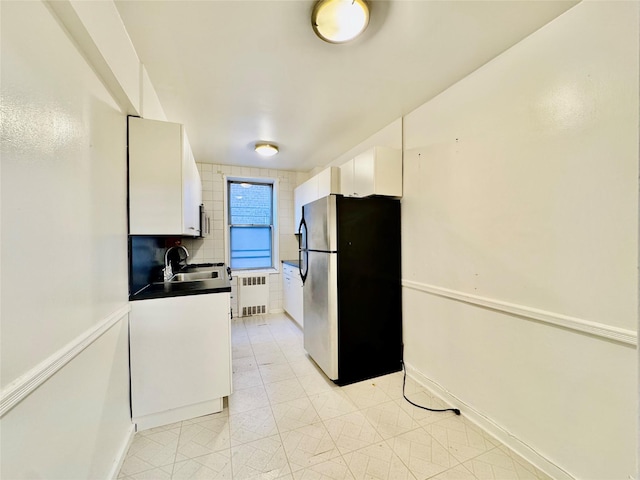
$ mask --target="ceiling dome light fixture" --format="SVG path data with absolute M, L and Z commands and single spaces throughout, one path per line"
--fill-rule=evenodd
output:
M 257 143 L 255 146 L 255 151 L 260 155 L 264 157 L 269 157 L 273 156 L 277 154 L 279 150 L 277 146 L 269 143 Z
M 369 22 L 369 9 L 364 0 L 319 0 L 315 5 L 312 14 L 312 26 L 314 31 L 321 39 L 330 43 L 344 43 L 353 40 L 365 30 Z

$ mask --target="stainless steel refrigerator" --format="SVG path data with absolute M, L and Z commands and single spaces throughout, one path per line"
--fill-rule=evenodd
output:
M 331 380 L 340 385 L 347 384 L 401 370 L 402 331 L 400 243 L 400 201 L 389 197 L 350 198 L 339 195 L 330 195 L 304 206 L 300 228 L 300 273 L 303 280 L 304 346 L 309 355 Z

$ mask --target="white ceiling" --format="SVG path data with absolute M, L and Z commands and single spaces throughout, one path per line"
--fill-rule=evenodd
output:
M 315 1 L 299 0 L 158 1 L 116 0 L 116 4 L 136 50 L 156 89 L 168 120 L 185 124 L 196 160 L 202 162 L 305 171 L 325 165 L 393 121 L 414 109 L 573 6 L 577 1 L 462 1 L 404 0 L 371 2 L 370 26 L 360 38 L 348 44 L 336 45 L 323 42 L 312 31 L 309 17 Z M 280 154 L 267 160 L 257 156 L 252 147 L 257 140 L 273 141 L 280 146 Z

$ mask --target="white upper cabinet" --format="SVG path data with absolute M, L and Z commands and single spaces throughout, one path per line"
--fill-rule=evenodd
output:
M 199 216 L 199 207 L 202 201 L 202 188 L 199 173 L 182 124 L 129 117 L 129 205 L 130 235 L 175 235 L 196 236 L 200 235 Z
M 402 197 L 402 155 L 400 150 L 377 146 L 364 152 L 340 166 L 340 173 L 341 193 L 346 196 L 359 197 L 364 197 L 372 195 L 379 195 L 397 197 Z
M 294 233 L 298 233 L 299 228 L 302 216 L 302 207 L 306 204 L 318 198 L 318 179 L 316 175 L 294 189 Z
M 294 191 L 294 233 L 297 234 L 302 215 L 302 207 L 306 204 L 331 194 L 340 193 L 340 173 L 338 167 L 330 167 L 325 169 L 302 184 L 297 187 Z
M 316 199 L 322 198 L 328 195 L 340 193 L 340 175 L 339 168 L 335 167 L 330 167 L 325 169 L 316 175 L 318 182 L 318 191 Z
M 183 132 L 183 137 L 184 141 L 183 148 L 183 204 L 185 207 L 183 210 L 183 225 L 185 234 L 195 236 L 200 235 L 200 206 L 202 203 L 202 186 L 199 172 L 188 141 L 187 135 Z

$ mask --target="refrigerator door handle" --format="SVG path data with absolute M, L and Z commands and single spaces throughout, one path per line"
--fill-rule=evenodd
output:
M 303 287 L 307 277 L 308 271 L 308 258 L 307 247 L 308 249 L 307 240 L 307 225 L 304 216 L 304 208 L 303 210 L 303 216 L 300 222 L 298 231 L 300 236 L 299 237 L 299 270 L 303 285 Z M 303 254 L 304 256 L 304 263 L 303 260 Z
M 299 269 L 301 278 L 303 285 L 304 286 L 308 273 L 308 251 L 304 250 L 306 251 L 299 250 Z M 302 257 L 304 253 L 304 259 L 305 259 L 304 263 L 302 261 Z M 304 271 L 303 268 L 303 264 L 304 264 Z

